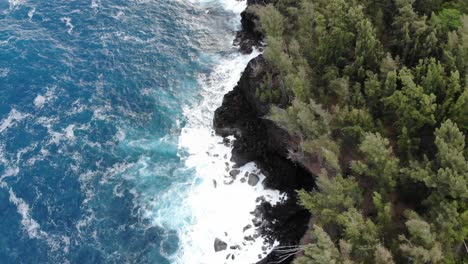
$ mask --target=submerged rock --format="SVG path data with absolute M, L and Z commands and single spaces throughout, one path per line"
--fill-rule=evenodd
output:
M 222 251 L 227 249 L 227 243 L 226 243 L 223 241 L 217 238 L 216 238 L 214 242 L 214 248 L 215 252 L 217 252 Z

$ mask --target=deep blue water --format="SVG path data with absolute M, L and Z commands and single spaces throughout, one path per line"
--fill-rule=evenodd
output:
M 184 120 L 182 107 L 200 101 L 198 77 L 209 73 L 218 59 L 232 51 L 227 44 L 232 36 L 237 16 L 223 9 L 216 0 L 203 4 L 179 0 L 9 0 L 0 0 L 0 263 L 173 263 L 179 249 L 178 229 L 156 224 L 153 217 L 165 218 L 160 212 L 176 210 L 179 197 L 170 197 L 173 189 L 183 192 L 193 176 L 193 171 L 184 167 L 178 148 L 177 139 Z

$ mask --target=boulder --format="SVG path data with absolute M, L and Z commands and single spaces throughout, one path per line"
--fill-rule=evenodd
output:
M 259 179 L 258 175 L 257 175 L 253 173 L 252 173 L 250 174 L 249 175 L 248 180 L 248 184 L 252 186 L 256 186 L 260 179 Z
M 222 251 L 227 249 L 227 243 L 226 243 L 223 241 L 217 238 L 216 238 L 214 242 L 214 248 L 215 252 L 217 252 Z
M 234 169 L 236 170 L 231 170 L 229 173 L 230 176 L 234 179 L 236 179 L 237 176 L 240 172 L 240 170 Z

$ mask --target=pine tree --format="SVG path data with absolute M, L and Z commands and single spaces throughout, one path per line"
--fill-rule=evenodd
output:
M 365 219 L 362 214 L 355 209 L 356 208 L 352 208 L 338 216 L 337 220 L 343 229 L 343 239 L 352 245 L 352 251 L 351 255 L 353 259 L 361 261 L 369 261 L 373 259 L 375 250 L 379 242 L 379 235 L 377 226 L 369 219 Z
M 445 94 L 446 80 L 445 74 L 445 70 L 443 66 L 433 58 L 431 58 L 427 66 L 427 71 L 426 76 L 423 77 L 421 84 L 427 94 L 434 94 L 438 97 L 440 102 L 444 98 Z
M 294 264 L 324 264 L 322 263 L 338 264 L 339 262 L 340 255 L 338 250 L 327 233 L 318 225 L 314 225 L 313 229 L 312 234 L 315 239 L 315 242 L 308 244 L 304 247 L 304 256 L 297 258 L 294 262 Z
M 457 125 L 465 131 L 468 131 L 468 86 L 466 87 L 465 87 L 462 93 L 456 101 L 452 106 L 449 111 L 449 115 L 457 124 Z
M 358 22 L 357 29 L 355 54 L 356 58 L 355 62 L 355 66 L 358 71 L 358 77 L 364 78 L 366 71 L 378 68 L 383 55 L 383 49 L 381 44 L 376 35 L 375 30 L 372 24 L 367 18 L 363 20 Z
M 256 14 L 258 15 L 260 19 L 261 27 L 264 31 L 266 36 L 276 38 L 281 40 L 283 36 L 284 26 L 284 20 L 285 20 L 283 16 L 273 5 L 269 4 L 269 5 L 262 6 L 255 9 Z
M 376 250 L 374 254 L 374 263 L 377 264 L 395 264 L 393 257 L 390 251 L 383 246 L 381 245 L 377 245 Z
M 376 184 L 382 193 L 388 193 L 395 187 L 399 172 L 399 160 L 395 156 L 388 140 L 384 138 L 378 133 L 367 133 L 364 138 L 364 139 L 359 148 L 365 158 L 361 161 L 355 161 L 352 165 L 352 169 L 356 174 L 368 177 L 373 180 L 374 184 Z
M 437 176 L 431 181 L 436 185 L 439 192 L 443 195 L 448 195 L 454 198 L 468 198 L 468 162 L 464 156 L 465 142 L 465 137 L 462 132 L 458 129 L 457 125 L 448 119 L 435 132 L 435 143 L 438 151 L 437 156 Z
M 365 109 L 361 109 L 345 107 L 337 110 L 337 113 L 335 117 L 333 126 L 337 129 L 339 129 L 346 143 L 355 144 L 361 142 L 366 132 L 374 132 L 375 126 L 371 114 Z
M 399 79 L 403 85 L 402 89 L 394 92 L 391 96 L 384 99 L 384 102 L 387 107 L 395 113 L 397 119 L 396 124 L 401 129 L 406 126 L 409 135 L 416 136 L 417 131 L 425 125 L 432 125 L 435 123 L 436 99 L 435 94 L 427 94 L 422 87 L 418 85 L 414 82 L 414 78 L 410 70 L 404 67 L 399 73 Z
M 447 119 L 435 132 L 435 143 L 437 150 L 436 159 L 432 165 L 427 159 L 422 162 L 411 162 L 409 168 L 404 170 L 410 177 L 417 181 L 423 182 L 427 187 L 436 190 L 433 194 L 437 197 L 437 201 L 446 197 L 452 197 L 453 199 L 468 198 L 468 162 L 464 156 L 465 142 L 465 136 L 461 133 L 456 124 Z
M 310 193 L 303 190 L 299 192 L 300 203 L 307 209 L 316 216 L 317 223 L 324 224 L 333 223 L 340 214 L 359 205 L 362 199 L 361 195 L 361 191 L 354 179 L 355 178 L 343 178 L 340 174 L 330 179 L 329 176 L 322 174 L 317 179 L 317 190 L 315 190 Z
M 400 249 L 407 260 L 417 264 L 436 263 L 440 263 L 443 259 L 443 255 L 440 243 L 436 241 L 436 236 L 432 231 L 430 225 L 425 221 L 415 217 L 411 218 L 405 224 L 408 230 L 409 238 L 404 235 L 400 235 L 399 238 L 401 243 L 400 245 Z

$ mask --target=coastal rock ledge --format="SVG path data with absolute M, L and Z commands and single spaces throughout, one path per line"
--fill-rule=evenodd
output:
M 287 132 L 277 126 L 271 121 L 265 118 L 269 111 L 269 105 L 262 102 L 256 94 L 256 90 L 261 84 L 268 70 L 268 65 L 261 54 L 249 62 L 238 83 L 233 90 L 225 95 L 222 104 L 215 112 L 213 124 L 216 133 L 224 137 L 234 135 L 236 139 L 233 144 L 232 159 L 239 167 L 251 161 L 255 161 L 266 177 L 263 183 L 266 188 L 278 190 L 287 194 L 288 198 L 285 202 L 273 206 L 267 202 L 262 202 L 255 211 L 263 220 L 260 226 L 256 227 L 270 242 L 277 240 L 282 245 L 298 245 L 307 230 L 310 217 L 309 212 L 297 204 L 297 197 L 296 190 L 301 189 L 311 190 L 314 186 L 314 177 L 302 166 L 291 161 L 288 157 L 288 150 L 291 146 L 291 142 Z M 243 53 L 250 53 L 254 47 L 258 48 L 261 44 L 263 37 L 257 30 L 257 17 L 247 9 L 242 15 L 242 30 L 237 35 L 236 43 Z M 257 264 L 268 263 L 280 259 L 273 250 L 267 257 L 262 260 Z M 268 2 L 269 1 L 248 1 L 248 5 Z M 291 263 L 294 257 L 290 257 L 280 263 Z
M 238 83 L 232 90 L 224 96 L 222 105 L 216 110 L 213 121 L 215 132 L 224 137 L 234 135 L 236 139 L 233 144 L 232 159 L 239 166 L 254 160 L 266 176 L 263 183 L 266 188 L 278 190 L 287 194 L 288 199 L 284 202 L 273 206 L 269 203 L 264 201 L 255 210 L 257 217 L 264 219 L 257 228 L 270 242 L 277 240 L 282 245 L 286 246 L 299 244 L 308 228 L 310 217 L 309 212 L 297 204 L 297 197 L 296 190 L 301 189 L 311 190 L 314 186 L 314 178 L 309 171 L 302 166 L 291 161 L 288 157 L 288 151 L 291 147 L 291 141 L 287 132 L 277 126 L 271 121 L 265 118 L 269 111 L 269 105 L 261 101 L 256 94 L 256 90 L 262 83 L 269 69 L 264 57 L 260 55 L 249 62 Z M 256 4 L 269 4 L 271 0 L 247 0 L 248 7 L 241 15 L 242 29 L 237 34 L 234 44 L 238 45 L 241 53 L 251 53 L 253 48 L 262 49 L 264 35 L 258 29 L 258 18 L 249 7 Z M 262 264 L 277 261 L 282 258 L 273 251 L 267 257 L 256 264 Z M 292 262 L 293 256 L 282 261 L 283 264 Z M 255 179 L 251 178 L 252 185 Z
M 257 16 L 250 7 L 254 5 L 263 5 L 268 4 L 272 2 L 272 0 L 247 0 L 248 8 L 241 13 L 241 23 L 242 29 L 236 33 L 235 44 L 239 46 L 239 51 L 245 54 L 250 54 L 253 50 L 254 47 L 258 49 L 262 49 L 263 44 L 264 34 L 260 31 L 258 26 L 259 20 Z
M 252 161 L 256 162 L 267 178 L 263 182 L 265 187 L 287 193 L 288 199 L 284 202 L 273 206 L 267 202 L 261 203 L 257 209 L 263 221 L 258 230 L 271 242 L 275 240 L 279 241 L 281 245 L 298 245 L 307 229 L 310 216 L 309 212 L 297 204 L 297 195 L 295 190 L 300 189 L 312 190 L 314 183 L 314 177 L 300 165 L 294 163 L 287 158 L 288 138 L 287 132 L 277 126 L 271 121 L 264 118 L 268 111 L 268 106 L 262 103 L 255 94 L 255 90 L 260 84 L 265 73 L 266 62 L 261 55 L 249 62 L 236 87 L 224 96 L 222 105 L 215 111 L 214 120 L 214 128 L 216 133 L 225 137 L 233 134 L 236 139 L 233 144 L 232 159 L 240 166 Z M 258 263 L 265 263 L 276 259 L 273 251 L 267 258 Z M 292 258 L 281 263 L 288 263 L 292 262 Z

